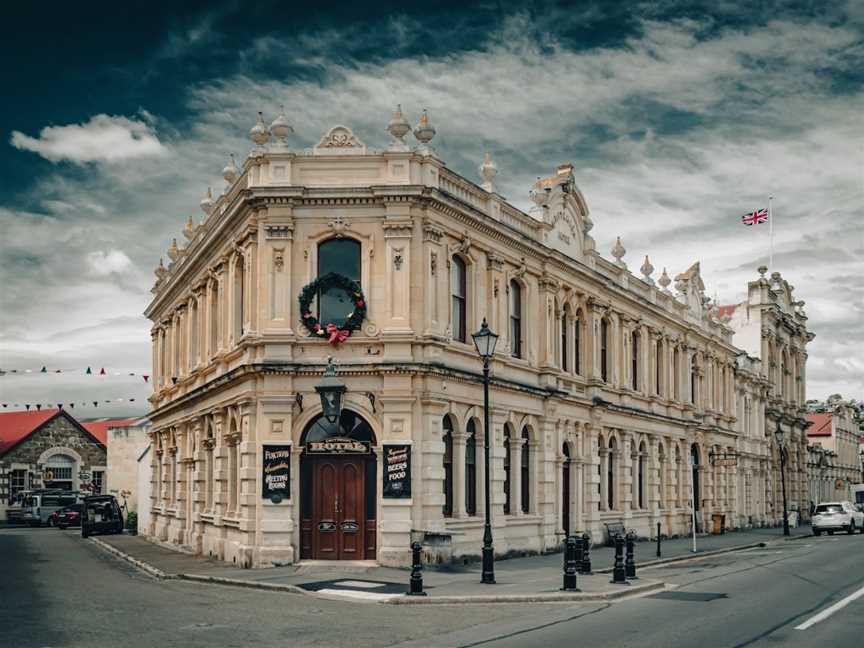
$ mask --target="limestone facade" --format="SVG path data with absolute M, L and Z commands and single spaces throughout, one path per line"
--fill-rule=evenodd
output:
M 810 426 L 807 431 L 809 446 L 810 459 L 808 463 L 811 500 L 816 503 L 827 501 L 849 500 L 855 501 L 852 486 L 864 483 L 859 446 L 861 436 L 857 419 L 858 408 L 852 401 L 834 400 L 826 403 L 811 405 L 810 412 L 807 416 Z
M 428 559 L 442 561 L 480 554 L 484 499 L 481 363 L 470 338 L 485 317 L 500 339 L 491 367 L 491 502 L 496 555 L 557 549 L 567 532 L 584 531 L 601 541 L 607 523 L 622 521 L 641 535 L 690 533 L 692 498 L 703 529 L 714 513 L 726 514 L 728 527 L 774 521 L 770 438 L 764 424 L 775 416 L 794 427 L 795 400 L 781 400 L 767 371 L 732 345 L 733 330 L 719 318 L 706 297 L 697 262 L 672 282 L 664 270 L 657 285 L 647 257 L 637 277 L 628 270 L 620 239 L 608 261 L 595 250 L 587 205 L 569 164 L 532 186 L 533 208 L 526 214 L 493 191 L 494 165 L 488 156 L 481 169 L 482 188 L 446 167 L 428 144 L 434 131 L 425 116 L 415 131 L 421 144 L 412 150 L 401 140 L 400 112 L 391 124 L 394 141 L 386 151 L 370 151 L 348 127 L 332 128 L 311 151 L 291 151 L 284 142 L 285 127 L 274 121 L 272 145 L 261 120 L 251 133 L 257 147 L 240 168 L 225 167 L 225 192 L 204 199 L 205 221 L 186 226 L 187 245 L 171 244 L 169 266 L 158 266 L 154 297 L 145 314 L 153 321 L 152 494 L 148 534 L 236 564 L 258 566 L 295 562 L 303 557 L 302 507 L 313 485 L 304 477 L 304 433 L 321 415 L 315 387 L 331 354 L 348 389 L 344 406 L 367 422 L 373 432 L 374 520 L 366 556 L 384 564 L 407 564 L 411 540 L 423 540 Z M 302 327 L 297 295 L 318 276 L 328 243 L 355 241 L 359 283 L 369 311 L 363 326 L 337 347 Z M 411 446 L 411 498 L 382 498 L 382 450 L 391 442 Z M 290 445 L 290 495 L 278 502 L 262 498 L 262 449 L 269 444 Z M 740 456 L 738 467 L 715 459 Z

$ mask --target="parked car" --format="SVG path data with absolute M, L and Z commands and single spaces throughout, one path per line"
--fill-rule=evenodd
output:
M 81 500 L 81 495 L 75 492 L 54 490 L 34 491 L 23 499 L 23 520 L 32 526 L 38 527 L 44 524 L 49 524 L 52 514 L 58 510 L 71 505 Z
M 812 520 L 813 533 L 818 537 L 823 531 L 831 535 L 836 531 L 845 531 L 851 535 L 857 530 L 864 535 L 864 513 L 860 512 L 850 501 L 833 502 L 821 503 L 816 506 Z
M 64 530 L 72 526 L 80 526 L 81 522 L 81 515 L 83 508 L 83 503 L 77 503 L 53 513 L 54 519 L 54 526 Z
M 86 538 L 90 535 L 98 533 L 123 533 L 123 518 L 121 508 L 113 495 L 97 495 L 84 498 L 81 524 L 82 528 L 82 537 Z

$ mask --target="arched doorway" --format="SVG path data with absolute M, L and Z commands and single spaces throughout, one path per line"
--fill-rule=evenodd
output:
M 344 409 L 338 423 L 332 423 L 320 414 L 307 424 L 301 437 L 300 481 L 301 555 L 302 559 L 349 560 L 375 559 L 377 533 L 376 460 L 373 449 L 376 443 L 373 429 L 361 415 Z
M 701 507 L 701 503 L 700 482 L 699 477 L 700 473 L 699 466 L 699 450 L 696 444 L 692 444 L 691 447 L 691 460 L 692 474 L 693 496 L 693 505 L 696 512 L 700 511 Z
M 570 450 L 567 442 L 565 441 L 562 448 L 563 457 L 562 476 L 562 525 L 564 532 L 565 538 L 569 536 L 571 531 L 570 522 L 570 510 L 571 506 L 570 487 Z

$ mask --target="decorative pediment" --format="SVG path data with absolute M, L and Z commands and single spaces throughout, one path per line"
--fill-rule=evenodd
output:
M 367 146 L 355 135 L 351 129 L 345 126 L 338 125 L 333 127 L 326 133 L 322 137 L 313 149 L 314 155 L 365 155 L 367 152 Z

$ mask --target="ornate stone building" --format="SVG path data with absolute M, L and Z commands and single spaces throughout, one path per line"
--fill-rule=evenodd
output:
M 411 129 L 399 111 L 388 126 L 394 140 L 386 151 L 372 151 L 347 127 L 335 126 L 309 151 L 290 150 L 285 140 L 291 129 L 281 114 L 268 129 L 260 118 L 250 135 L 257 146 L 239 169 L 229 164 L 222 193 L 203 199 L 204 221 L 187 225 L 185 247 L 172 242 L 167 268 L 160 263 L 148 316 L 153 322 L 154 393 L 151 398 L 153 490 L 149 534 L 233 563 L 258 566 L 310 558 L 366 558 L 385 564 L 406 564 L 412 539 L 423 540 L 430 561 L 480 554 L 484 499 L 481 363 L 470 338 L 485 317 L 501 337 L 491 366 L 491 501 L 496 554 L 554 550 L 567 532 L 587 531 L 600 540 L 608 523 L 620 522 L 646 536 L 661 522 L 665 533 L 689 533 L 692 498 L 702 528 L 714 513 L 727 514 L 727 525 L 764 522 L 768 481 L 765 409 L 785 410 L 785 400 L 767 400 L 769 378 L 732 346 L 732 329 L 717 318 L 705 293 L 697 263 L 671 281 L 664 269 L 657 283 L 647 257 L 637 277 L 629 271 L 620 239 L 608 261 L 595 250 L 588 207 L 568 164 L 530 188 L 533 207 L 526 214 L 494 192 L 495 165 L 487 154 L 479 186 L 446 167 L 429 144 L 435 132 L 424 113 L 414 132 L 419 144 L 412 149 L 401 139 Z M 315 389 L 331 354 L 348 389 L 340 421 L 325 420 Z M 335 330 L 364 308 L 363 324 L 343 340 Z M 353 290 L 316 283 L 332 273 L 357 284 Z M 741 455 L 749 478 L 719 458 Z M 392 469 L 403 481 L 394 490 Z
M 863 483 L 861 460 L 859 454 L 860 432 L 857 419 L 857 408 L 854 402 L 837 399 L 825 403 L 811 404 L 807 419 L 811 426 L 807 430 L 810 454 L 809 469 L 810 498 L 815 503 L 827 501 L 850 500 L 854 501 L 852 486 Z
M 807 425 L 805 401 L 807 345 L 815 336 L 807 330 L 807 320 L 803 301 L 796 301 L 793 296 L 793 287 L 775 271 L 766 279 L 767 267 L 761 266 L 757 280 L 748 283 L 748 299 L 740 304 L 719 307 L 717 315 L 734 329 L 734 343 L 752 357 L 759 360 L 758 374 L 764 385 L 764 402 L 761 406 L 766 441 L 770 446 L 770 457 L 765 464 L 767 471 L 766 480 L 767 516 L 772 523 L 781 524 L 783 510 L 780 468 L 780 449 L 781 443 L 787 453 L 786 474 L 789 510 L 796 510 L 805 518 L 809 517 L 809 494 L 807 460 Z M 782 430 L 782 441 L 778 441 L 777 430 Z

